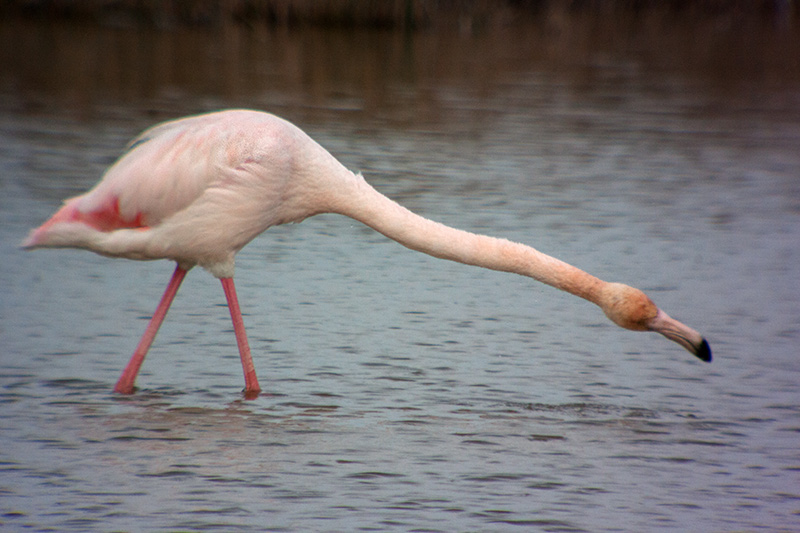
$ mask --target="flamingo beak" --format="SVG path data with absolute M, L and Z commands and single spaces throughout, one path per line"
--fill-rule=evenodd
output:
M 712 362 L 712 353 L 708 342 L 697 331 L 670 317 L 664 312 L 659 310 L 658 314 L 649 322 L 648 327 L 651 330 L 659 333 L 682 346 L 701 360 L 705 362 Z

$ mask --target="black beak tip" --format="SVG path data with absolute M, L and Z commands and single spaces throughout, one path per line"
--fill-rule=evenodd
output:
M 712 360 L 712 354 L 711 349 L 707 341 L 703 339 L 695 354 L 699 359 L 705 362 L 710 363 Z

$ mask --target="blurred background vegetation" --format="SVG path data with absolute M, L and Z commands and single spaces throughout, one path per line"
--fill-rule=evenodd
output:
M 111 25 L 150 25 L 158 27 L 181 25 L 268 24 L 281 26 L 306 25 L 389 27 L 411 29 L 438 27 L 455 27 L 461 30 L 472 31 L 485 27 L 509 24 L 522 17 L 549 17 L 583 11 L 605 16 L 658 11 L 667 15 L 712 17 L 734 22 L 753 17 L 767 18 L 779 24 L 790 24 L 798 19 L 794 0 L 4 0 L 0 4 L 0 16 L 12 15 L 36 18 L 67 18 L 88 20 Z

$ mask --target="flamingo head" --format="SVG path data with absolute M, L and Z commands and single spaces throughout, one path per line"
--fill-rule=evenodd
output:
M 679 344 L 704 362 L 710 362 L 712 358 L 711 350 L 707 341 L 695 330 L 672 318 L 660 309 L 641 290 L 622 284 L 610 282 L 604 290 L 600 301 L 600 305 L 607 317 L 620 327 L 636 331 L 654 331 Z

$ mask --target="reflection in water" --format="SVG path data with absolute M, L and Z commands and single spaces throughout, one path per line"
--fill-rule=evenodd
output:
M 800 92 L 796 30 L 747 22 L 733 28 L 706 18 L 687 22 L 653 15 L 601 21 L 579 15 L 461 33 L 226 26 L 211 30 L 141 30 L 3 20 L 0 24 L 0 336 L 0 524 L 11 529 L 225 530 L 509 530 L 528 525 L 543 531 L 654 530 L 793 530 L 797 516 L 798 362 L 800 191 Z M 262 384 L 270 393 L 246 403 L 223 295 L 209 275 L 192 271 L 143 369 L 143 390 L 129 398 L 110 390 L 142 330 L 172 266 L 115 261 L 80 252 L 21 253 L 15 245 L 66 197 L 90 187 L 133 134 L 159 120 L 207 109 L 237 106 L 263 108 L 289 117 L 382 191 L 420 213 L 458 227 L 524 241 L 607 278 L 627 279 L 654 293 L 656 301 L 707 332 L 719 355 L 711 367 L 692 362 L 665 340 L 618 332 L 591 306 L 516 277 L 423 258 L 342 217 L 322 216 L 295 226 L 275 228 L 241 252 L 236 272 L 250 292 L 240 295 Z
M 400 122 L 430 123 L 452 108 L 465 108 L 472 98 L 482 100 L 538 71 L 552 75 L 569 75 L 573 89 L 589 93 L 599 84 L 618 84 L 624 77 L 663 87 L 659 78 L 677 70 L 716 89 L 739 90 L 761 84 L 780 85 L 797 82 L 800 41 L 792 28 L 780 30 L 758 17 L 722 24 L 714 17 L 678 20 L 657 10 L 634 16 L 608 18 L 554 11 L 548 16 L 527 23 L 471 33 L 421 31 L 412 33 L 356 28 L 311 28 L 300 31 L 266 26 L 226 25 L 216 29 L 175 28 L 169 31 L 7 20 L 0 23 L 0 67 L 13 103 L 34 109 L 42 106 L 96 112 L 102 104 L 143 106 L 160 118 L 197 110 L 198 105 L 187 105 L 185 94 L 200 96 L 199 107 L 212 109 L 223 99 L 228 106 L 275 108 L 306 106 L 383 115 Z M 610 96 L 609 104 L 623 95 Z

